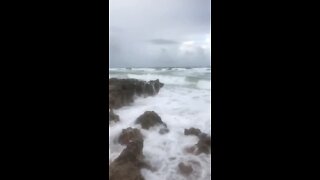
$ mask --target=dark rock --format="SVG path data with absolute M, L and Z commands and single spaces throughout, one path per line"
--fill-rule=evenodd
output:
M 119 138 L 119 143 L 123 145 L 127 145 L 131 142 L 136 141 L 142 141 L 143 139 L 143 137 L 139 129 L 128 127 L 130 128 L 124 129 L 123 129 L 121 134 Z
M 166 127 L 162 128 L 159 130 L 160 135 L 161 134 L 164 134 L 169 133 L 169 129 Z
M 195 128 L 191 128 L 189 129 L 185 129 L 185 135 L 194 135 L 198 137 L 199 139 L 198 143 L 192 147 L 187 149 L 187 152 L 198 154 L 204 153 L 206 154 L 210 154 L 211 152 L 211 138 L 208 134 L 200 132 L 202 131 L 200 130 Z
M 153 111 L 146 111 L 146 112 L 137 118 L 136 123 L 137 124 L 141 124 L 141 127 L 144 129 L 149 129 L 151 127 L 158 125 L 164 125 L 162 126 L 166 127 L 166 125 L 161 119 L 159 115 Z
M 180 162 L 178 166 L 179 167 L 179 171 L 182 175 L 189 176 L 193 171 L 193 169 L 191 165 L 187 165 L 182 162 Z
M 119 157 L 117 158 L 110 164 L 109 169 L 109 180 L 144 180 L 143 176 L 141 175 L 140 170 L 143 166 L 145 164 L 143 161 L 143 156 L 142 152 L 143 146 L 143 141 L 138 140 L 136 141 L 130 142 L 127 146 L 121 153 Z
M 189 129 L 185 129 L 184 134 L 187 135 L 193 135 L 197 136 L 201 134 L 201 130 L 196 128 L 191 128 Z
M 137 95 L 138 96 L 151 96 L 156 95 L 163 86 L 164 84 L 162 83 L 158 80 L 146 82 L 147 81 L 142 81 L 134 79 L 120 79 L 113 78 L 109 79 L 109 108 L 113 108 L 116 109 L 126 105 L 128 105 L 134 101 L 134 97 Z
M 110 109 L 109 114 L 109 123 L 113 121 L 114 122 L 118 122 L 120 120 L 119 116 L 114 113 L 112 109 Z
M 203 153 L 208 154 L 210 153 L 211 149 L 211 137 L 210 137 L 205 134 L 205 135 L 199 137 L 199 140 L 197 144 L 196 145 L 198 149 L 197 150 L 197 154 Z

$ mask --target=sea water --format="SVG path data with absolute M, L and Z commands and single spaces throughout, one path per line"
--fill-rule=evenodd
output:
M 196 155 L 188 153 L 185 149 L 192 146 L 198 142 L 198 138 L 194 136 L 184 136 L 184 129 L 193 127 L 198 128 L 203 132 L 211 135 L 211 68 L 133 68 L 129 69 L 125 68 L 114 68 L 109 70 L 109 78 L 133 78 L 146 81 L 159 79 L 165 85 L 156 96 L 144 98 L 137 98 L 134 103 L 113 111 L 120 116 L 120 122 L 109 125 L 109 164 L 117 157 L 125 147 L 119 144 L 117 140 L 122 130 L 129 127 L 139 128 L 144 136 L 144 144 L 143 153 L 147 162 L 154 168 L 153 171 L 146 169 L 140 170 L 146 180 L 207 180 L 211 179 L 211 155 L 205 154 Z M 170 131 L 169 133 L 163 135 L 159 134 L 159 127 L 155 127 L 148 130 L 143 130 L 139 125 L 135 125 L 134 121 L 146 111 L 155 111 L 167 125 Z M 178 165 L 181 161 L 192 165 L 193 173 L 187 177 L 178 173 Z

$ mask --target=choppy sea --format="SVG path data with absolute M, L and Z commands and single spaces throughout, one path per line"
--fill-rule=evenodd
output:
M 109 78 L 133 78 L 143 80 L 153 80 L 158 79 L 165 85 L 156 96 L 136 99 L 134 103 L 113 111 L 120 116 L 120 122 L 113 124 L 109 126 L 109 163 L 111 163 L 121 152 L 125 147 L 117 143 L 117 139 L 123 129 L 130 127 L 134 127 L 139 128 L 144 136 L 144 144 L 143 153 L 147 162 L 156 169 L 153 172 L 144 168 L 140 171 L 146 180 L 207 180 L 211 179 L 211 155 L 203 154 L 195 155 L 185 152 L 185 149 L 197 143 L 198 139 L 196 137 L 184 135 L 184 129 L 193 127 L 198 128 L 203 132 L 211 135 L 211 68 L 130 68 L 111 68 L 109 71 Z M 156 126 L 154 129 L 144 130 L 134 123 L 135 119 L 146 111 L 155 111 L 167 125 L 170 131 L 169 133 L 163 135 L 159 134 Z M 186 162 L 192 165 L 193 173 L 187 177 L 181 175 L 178 171 L 178 164 L 181 162 Z

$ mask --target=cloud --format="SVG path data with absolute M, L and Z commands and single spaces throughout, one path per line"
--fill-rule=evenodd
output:
M 178 42 L 176 41 L 164 39 L 154 39 L 149 41 L 152 42 L 150 43 L 157 45 L 167 45 L 178 44 Z
M 109 27 L 110 63 L 110 67 L 147 66 L 188 66 L 192 65 L 199 66 L 205 66 L 210 65 L 211 56 L 210 52 L 211 43 L 208 39 L 210 32 L 210 0 L 109 0 L 110 13 Z M 193 42 L 194 44 L 188 46 L 188 42 Z

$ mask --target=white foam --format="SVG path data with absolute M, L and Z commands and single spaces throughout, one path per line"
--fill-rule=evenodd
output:
M 197 86 L 198 88 L 203 89 L 211 90 L 211 81 L 207 81 L 202 80 L 198 81 Z
M 146 111 L 154 111 L 159 114 L 163 121 L 167 124 L 170 131 L 168 134 L 160 135 L 157 128 L 146 130 L 141 130 L 144 137 L 144 147 L 143 152 L 147 161 L 155 168 L 154 172 L 144 169 L 141 172 L 146 180 L 179 180 L 188 179 L 207 180 L 211 179 L 211 155 L 202 154 L 198 156 L 186 153 L 184 149 L 197 143 L 198 139 L 196 137 L 184 135 L 184 129 L 192 127 L 198 128 L 211 135 L 210 92 L 211 82 L 206 80 L 201 80 L 197 82 L 198 89 L 185 86 L 181 86 L 167 87 L 166 83 L 187 83 L 185 79 L 173 76 L 171 80 L 169 75 L 149 74 L 142 75 L 129 74 L 128 77 L 149 80 L 154 80 L 157 76 L 160 81 L 165 83 L 165 86 L 161 89 L 158 95 L 151 97 L 137 99 L 131 106 L 127 106 L 113 111 L 120 116 L 120 122 L 114 124 L 109 127 L 109 154 L 109 163 L 116 158 L 125 147 L 113 142 L 117 140 L 122 129 L 129 127 L 134 127 L 141 128 L 134 124 L 135 119 Z M 178 164 L 183 161 L 191 163 L 194 170 L 192 175 L 186 178 L 178 173 Z
M 148 73 L 150 74 L 128 74 L 129 79 L 130 78 L 133 78 L 148 81 L 158 79 L 163 83 L 168 85 L 169 84 L 178 85 L 176 84 L 183 85 L 187 83 L 185 79 L 185 77 L 173 76 L 166 75 L 152 74 Z

